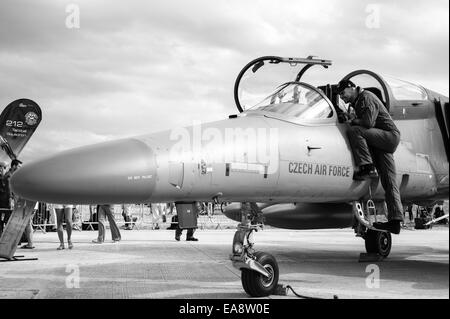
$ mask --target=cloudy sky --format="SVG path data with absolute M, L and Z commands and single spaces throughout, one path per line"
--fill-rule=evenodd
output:
M 124 137 L 153 132 L 191 124 L 195 121 L 205 122 L 222 119 L 236 112 L 233 97 L 233 87 L 236 76 L 245 64 L 257 57 L 267 55 L 302 57 L 313 55 L 333 60 L 333 67 L 319 73 L 322 83 L 337 83 L 346 73 L 363 68 L 417 83 L 448 96 L 449 76 L 449 2 L 445 0 L 362 1 L 358 0 L 247 0 L 144 1 L 48 0 L 2 0 L 0 4 L 0 104 L 2 108 L 16 98 L 34 99 L 42 108 L 44 119 L 20 157 L 25 161 L 73 147 Z M 79 8 L 79 29 L 75 14 Z

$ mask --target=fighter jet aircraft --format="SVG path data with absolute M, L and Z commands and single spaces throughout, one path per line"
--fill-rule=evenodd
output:
M 288 58 L 269 56 L 256 59 L 247 64 L 237 77 L 234 95 L 239 112 L 224 120 L 83 147 L 71 150 L 24 165 L 12 178 L 12 189 L 23 198 L 44 202 L 77 204 L 174 202 L 178 205 L 192 205 L 196 201 L 235 202 L 224 209 L 225 215 L 241 222 L 234 237 L 231 259 L 236 267 L 242 270 L 242 285 L 250 296 L 264 296 L 273 293 L 278 284 L 279 270 L 275 259 L 271 254 L 255 251 L 253 233 L 265 223 L 276 227 L 294 229 L 317 229 L 353 227 L 357 235 L 365 239 L 367 251 L 387 256 L 391 248 L 391 234 L 372 229 L 372 221 L 383 218 L 384 193 L 378 179 L 353 180 L 354 164 L 346 133 L 348 126 L 338 120 L 338 114 L 347 108 L 336 92 L 336 82 L 316 86 L 301 81 L 305 72 L 313 66 L 329 67 L 333 62 L 312 57 L 302 58 Z M 357 70 L 345 76 L 359 86 L 376 94 L 388 108 L 402 135 L 401 143 L 394 155 L 397 167 L 397 179 L 404 204 L 412 202 L 425 206 L 448 198 L 449 175 L 448 168 L 448 98 L 417 85 L 363 70 Z

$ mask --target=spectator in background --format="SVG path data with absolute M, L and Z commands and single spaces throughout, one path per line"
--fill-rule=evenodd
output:
M 14 159 L 11 161 L 10 168 L 6 174 L 5 173 L 5 177 L 9 180 L 16 171 L 21 167 L 22 163 L 21 161 L 17 159 Z
M 57 226 L 56 228 L 57 222 L 56 212 L 53 204 L 46 204 L 46 205 L 48 212 L 48 224 L 52 226 L 51 227 L 49 231 L 57 231 Z
M 178 215 L 173 217 L 175 218 L 176 216 L 176 221 L 178 222 L 175 232 L 175 237 L 176 241 L 180 241 L 180 238 L 182 234 L 183 229 L 181 228 L 180 227 L 178 214 L 176 214 Z M 196 229 L 197 228 L 186 228 L 187 230 L 186 241 L 198 241 L 198 239 L 193 236 Z M 200 202 L 196 202 L 196 213 L 195 211 L 196 216 L 194 217 L 198 218 L 198 211 L 199 213 L 202 209 L 202 203 Z
M 24 231 L 24 236 L 27 242 L 27 244 L 21 246 L 20 248 L 23 249 L 33 249 L 35 248 L 33 242 L 33 225 L 32 227 L 33 218 L 35 214 L 39 207 L 39 202 L 36 202 L 34 210 L 32 214 L 29 222 L 26 227 Z
M 82 226 L 81 215 L 77 208 L 78 207 L 74 205 L 73 207 L 72 216 L 73 225 L 73 229 L 81 231 L 82 230 Z
M 136 221 L 137 221 L 137 217 L 133 217 L 130 210 L 130 205 L 126 204 L 122 204 L 122 215 L 124 219 L 125 223 L 124 228 L 126 230 L 132 230 Z
M 71 249 L 73 248 L 73 244 L 71 240 L 72 231 L 73 227 L 72 218 L 72 213 L 73 205 L 67 205 L 55 204 L 54 206 L 56 214 L 57 220 L 57 231 L 60 242 L 60 246 L 56 249 L 59 250 L 65 249 L 64 242 L 63 222 L 66 221 L 66 230 L 68 238 L 68 248 Z
M 168 206 L 164 203 L 151 203 L 150 207 L 152 215 L 152 228 L 156 230 L 160 230 L 160 222 L 162 218 L 165 218 L 167 207 Z
M 26 238 L 27 244 L 20 247 L 23 249 L 34 249 L 33 240 L 33 228 L 32 226 L 34 214 L 35 214 L 39 206 L 39 202 L 36 202 L 36 205 L 27 225 L 26 226 L 22 237 Z M 22 163 L 19 159 L 13 159 L 10 164 L 10 168 L 6 174 L 5 173 L 5 178 L 9 183 L 10 179 L 15 172 L 21 167 Z M 16 196 L 10 191 L 10 200 L 11 206 L 10 204 L 11 209 L 14 209 L 14 206 L 17 200 Z
M 10 165 L 10 169 L 5 174 L 6 166 L 6 162 L 0 162 L 0 237 L 2 233 L 4 228 L 7 223 L 9 219 L 13 209 L 14 205 L 14 194 L 11 192 L 9 182 L 10 184 L 10 179 L 17 169 L 21 166 L 22 162 L 17 159 L 13 159 Z M 30 222 L 31 225 L 31 219 Z
M 97 205 L 98 227 L 98 237 L 91 242 L 100 244 L 104 242 L 105 238 L 105 229 L 106 216 L 108 219 L 112 238 L 113 242 L 118 242 L 121 240 L 121 236 L 120 231 L 115 221 L 113 213 L 113 205 L 109 204 L 105 204 L 101 205 Z
M 11 213 L 11 193 L 9 185 L 9 176 L 5 172 L 7 166 L 6 162 L 1 161 L 0 164 L 0 238 L 2 234 L 4 229 L 4 228 L 7 223 Z
M 89 205 L 90 215 L 89 222 L 92 223 L 96 223 L 93 227 L 94 230 L 98 230 L 98 205 Z
M 414 221 L 413 212 L 413 204 L 409 204 L 407 210 L 408 210 L 409 218 L 410 222 L 413 222 Z
M 168 215 L 171 219 L 171 223 L 169 227 L 167 228 L 168 230 L 172 229 L 176 229 L 177 227 L 178 222 L 178 218 L 176 210 L 175 203 L 174 204 L 173 202 L 168 204 L 168 211 L 169 209 Z
M 433 219 L 434 218 L 436 219 L 441 217 L 445 215 L 443 202 L 442 204 L 438 204 L 435 206 L 434 215 Z M 437 222 L 439 224 L 447 224 L 448 220 L 448 218 L 444 218 Z

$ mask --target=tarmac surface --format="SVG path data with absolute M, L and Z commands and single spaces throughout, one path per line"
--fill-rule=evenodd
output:
M 74 248 L 56 251 L 59 244 L 56 232 L 34 232 L 34 250 L 17 249 L 16 255 L 23 255 L 27 258 L 35 257 L 39 260 L 0 262 L 0 298 L 51 298 L 97 298 L 101 299 L 132 298 L 165 298 L 223 299 L 248 298 L 241 285 L 240 271 L 233 267 L 229 258 L 234 231 L 230 229 L 216 230 L 203 229 L 195 232 L 198 242 L 186 242 L 184 231 L 180 242 L 174 241 L 174 230 L 121 230 L 122 242 L 112 243 L 108 229 L 106 242 L 102 244 L 90 243 L 97 235 L 96 231 L 73 231 Z M 297 293 L 311 297 L 332 298 L 336 294 L 339 299 L 408 298 L 449 298 L 449 230 L 447 226 L 436 226 L 428 230 L 403 229 L 399 236 L 393 234 L 393 247 L 389 258 L 378 262 L 358 262 L 359 254 L 365 251 L 363 239 L 355 237 L 352 229 L 296 231 L 289 230 L 267 229 L 255 235 L 257 250 L 273 254 L 278 262 L 280 270 L 280 283 L 292 286 Z M 274 299 L 297 298 L 290 290 L 287 296 L 268 296 Z

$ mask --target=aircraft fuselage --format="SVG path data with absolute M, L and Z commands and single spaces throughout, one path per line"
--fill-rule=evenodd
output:
M 64 152 L 52 157 L 26 165 L 14 176 L 13 187 L 27 198 L 54 203 L 88 204 L 97 203 L 134 203 L 191 201 L 195 200 L 209 201 L 218 194 L 223 201 L 281 202 L 310 202 L 315 203 L 353 201 L 367 194 L 370 181 L 356 181 L 352 179 L 354 168 L 351 151 L 346 136 L 346 124 L 338 123 L 336 117 L 325 123 L 296 124 L 265 114 L 252 113 L 247 115 L 221 121 L 90 146 Z M 396 121 L 402 135 L 401 143 L 394 155 L 397 167 L 397 178 L 403 201 L 448 199 L 448 162 L 443 154 L 434 150 L 443 148 L 437 125 L 430 119 L 424 119 Z M 383 200 L 384 194 L 380 183 L 372 194 L 373 198 Z

